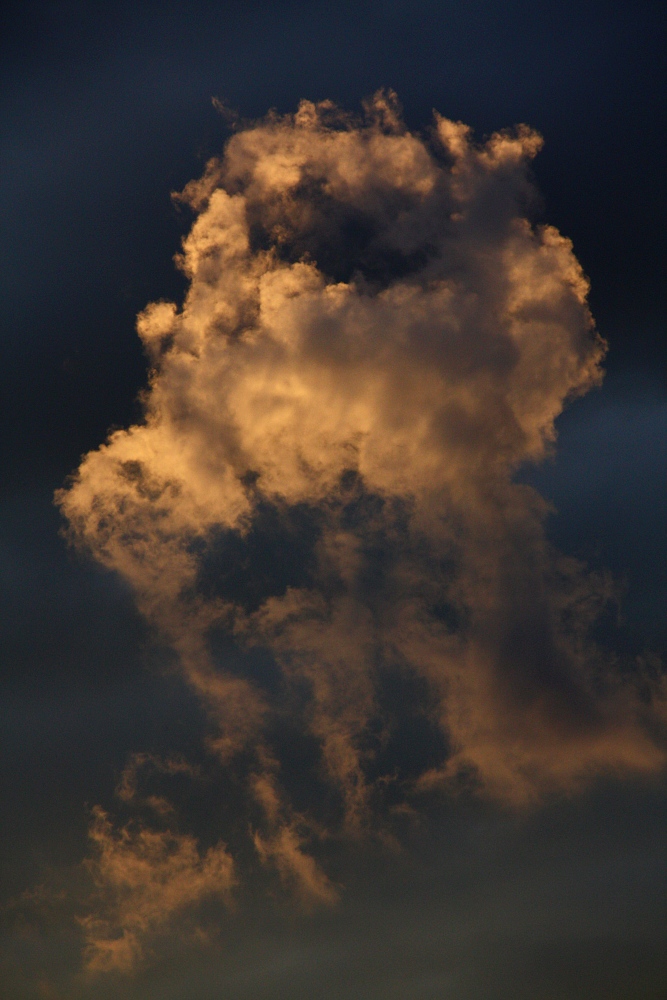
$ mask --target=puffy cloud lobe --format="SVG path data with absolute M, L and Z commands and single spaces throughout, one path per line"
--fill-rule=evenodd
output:
M 153 366 L 142 424 L 111 434 L 106 444 L 85 457 L 71 485 L 58 498 L 76 540 L 132 584 L 140 607 L 179 651 L 185 674 L 206 703 L 220 733 L 211 742 L 223 761 L 258 747 L 249 790 L 265 807 L 279 780 L 266 733 L 278 697 L 216 656 L 211 637 L 220 628 L 242 645 L 270 649 L 287 688 L 309 691 L 299 719 L 321 747 L 320 776 L 339 790 L 348 833 L 368 827 L 374 799 L 371 728 L 382 730 L 381 677 L 387 665 L 421 679 L 429 690 L 424 716 L 442 731 L 447 747 L 440 765 L 427 768 L 413 787 L 422 790 L 468 776 L 484 794 L 519 804 L 553 789 L 570 790 L 598 772 L 653 772 L 665 756 L 642 726 L 642 706 L 588 637 L 590 626 L 606 597 L 605 583 L 552 551 L 542 531 L 546 505 L 534 491 L 511 480 L 520 464 L 544 458 L 555 441 L 554 421 L 567 401 L 599 383 L 605 346 L 595 332 L 586 300 L 588 286 L 569 241 L 550 226 L 533 227 L 527 217 L 533 194 L 526 168 L 541 139 L 525 125 L 476 145 L 467 127 L 437 116 L 427 139 L 406 131 L 391 91 L 369 101 L 361 121 L 326 103 L 303 102 L 294 116 L 268 118 L 233 135 L 224 152 L 180 196 L 197 214 L 178 261 L 191 283 L 183 305 L 154 302 L 138 317 L 138 331 Z M 283 807 L 265 810 L 271 831 L 254 835 L 260 856 L 299 881 L 305 895 L 334 898 L 324 875 L 305 864 L 293 817 Z

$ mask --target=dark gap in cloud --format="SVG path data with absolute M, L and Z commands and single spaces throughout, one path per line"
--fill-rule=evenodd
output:
M 196 590 L 208 599 L 218 597 L 238 605 L 250 613 L 257 610 L 267 598 L 284 595 L 289 588 L 312 587 L 317 567 L 315 548 L 321 535 L 323 515 L 319 509 L 306 503 L 289 506 L 260 496 L 256 498 L 246 529 L 231 530 L 222 526 L 213 529 L 205 540 L 192 542 L 192 551 L 199 556 Z
M 305 260 L 314 262 L 320 272 L 333 282 L 362 281 L 375 291 L 389 286 L 393 281 L 421 273 L 431 258 L 439 256 L 440 250 L 428 227 L 422 232 L 411 230 L 402 231 L 402 222 L 419 206 L 414 198 L 388 188 L 377 196 L 381 204 L 368 209 L 352 204 L 345 204 L 325 190 L 324 179 L 305 177 L 292 189 L 293 205 L 285 217 L 284 204 L 255 200 L 249 192 L 247 211 L 252 251 L 274 249 L 279 259 L 289 264 Z M 231 193 L 235 190 L 235 184 L 226 183 Z
M 424 679 L 418 676 L 405 665 L 387 663 L 379 666 L 377 674 L 377 696 L 378 710 L 376 719 L 377 735 L 376 753 L 368 764 L 369 781 L 381 781 L 382 793 L 390 807 L 400 805 L 404 798 L 404 782 L 409 785 L 417 780 L 421 774 L 448 758 L 450 751 L 449 739 L 435 720 L 433 695 Z
M 280 668 L 270 650 L 261 646 L 242 646 L 231 636 L 228 627 L 213 626 L 207 633 L 213 661 L 217 667 L 233 676 L 250 680 L 262 691 L 268 694 L 273 699 L 280 700 L 284 699 L 284 679 Z M 225 596 L 229 593 L 225 590 Z
M 559 642 L 555 627 L 549 620 L 550 612 L 546 602 L 544 607 L 535 607 L 533 615 L 529 614 L 530 609 L 524 608 L 514 616 L 508 629 L 503 629 L 499 638 L 499 665 L 506 691 L 513 703 L 525 708 L 547 702 L 551 721 L 574 732 L 595 722 L 595 714 L 591 698 L 575 675 L 572 663 L 572 653 Z
M 269 742 L 281 764 L 278 776 L 287 798 L 296 813 L 307 817 L 314 822 L 316 829 L 328 830 L 340 825 L 344 818 L 344 806 L 339 790 L 332 787 L 326 773 L 321 743 L 308 727 L 308 703 L 311 692 L 298 685 L 293 685 L 285 702 L 285 711 L 279 710 L 267 728 Z M 258 811 L 256 818 L 262 818 Z

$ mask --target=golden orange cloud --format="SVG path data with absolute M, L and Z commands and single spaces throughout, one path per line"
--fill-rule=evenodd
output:
M 207 708 L 217 731 L 210 743 L 224 766 L 240 754 L 250 755 L 248 795 L 262 806 L 266 829 L 252 832 L 257 852 L 309 901 L 333 902 L 336 891 L 304 847 L 317 825 L 293 811 L 280 784 L 280 761 L 270 736 L 272 716 L 299 701 L 290 692 L 308 692 L 295 717 L 319 748 L 318 776 L 340 795 L 343 831 L 356 836 L 373 826 L 377 783 L 368 731 L 382 729 L 381 676 L 387 664 L 426 685 L 425 719 L 440 729 L 446 746 L 440 761 L 411 782 L 406 795 L 470 780 L 480 793 L 514 805 L 534 801 L 550 791 L 571 791 L 599 773 L 651 773 L 664 765 L 664 751 L 645 725 L 647 707 L 590 638 L 590 627 L 607 598 L 606 582 L 553 551 L 544 534 L 545 503 L 534 490 L 513 480 L 518 467 L 548 455 L 556 438 L 554 423 L 567 401 L 600 383 L 605 345 L 595 331 L 587 303 L 588 284 L 567 238 L 528 219 L 533 193 L 526 169 L 542 139 L 525 125 L 476 144 L 468 127 L 437 116 L 427 137 L 407 131 L 394 94 L 384 91 L 368 101 L 361 121 L 330 104 L 302 102 L 295 116 L 270 117 L 239 131 L 179 197 L 197 214 L 178 261 L 190 284 L 184 303 L 154 302 L 140 314 L 137 328 L 152 366 L 143 419 L 86 456 L 71 484 L 57 495 L 73 539 L 132 585 L 140 609 L 178 652 L 183 672 Z M 139 851 L 144 871 L 117 915 L 126 930 L 114 948 L 130 959 L 163 894 L 180 906 L 179 886 L 232 878 L 227 854 L 198 860 L 191 844 L 115 835 L 100 814 L 94 828 L 100 850 L 99 877 L 118 886 Z M 245 650 L 263 647 L 282 672 L 280 696 L 228 666 L 212 640 L 221 631 Z M 96 964 L 111 961 L 111 945 L 90 924 Z
M 86 965 L 91 972 L 117 970 L 127 972 L 143 959 L 152 939 L 168 930 L 172 921 L 210 896 L 228 898 L 235 881 L 233 860 L 222 843 L 210 848 L 202 855 L 194 838 L 188 835 L 149 829 L 143 826 L 115 829 L 103 810 L 96 807 L 90 833 L 96 851 L 88 864 L 100 891 L 98 911 L 81 919 L 86 941 Z

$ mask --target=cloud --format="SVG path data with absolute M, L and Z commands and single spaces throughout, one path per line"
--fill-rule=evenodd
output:
M 534 197 L 528 166 L 542 139 L 525 125 L 476 143 L 469 128 L 436 115 L 428 136 L 406 130 L 395 95 L 383 91 L 367 102 L 362 120 L 327 103 L 302 102 L 295 116 L 272 116 L 242 129 L 179 197 L 196 215 L 177 262 L 190 282 L 184 303 L 154 302 L 139 315 L 137 328 L 152 366 L 143 420 L 85 456 L 71 484 L 57 495 L 73 539 L 132 585 L 140 609 L 178 652 L 184 675 L 199 694 L 216 729 L 209 743 L 224 766 L 246 760 L 248 797 L 261 805 L 268 830 L 252 835 L 261 861 L 270 861 L 311 899 L 333 900 L 334 889 L 304 849 L 305 835 L 288 803 L 289 772 L 274 736 L 285 717 L 317 747 L 312 775 L 339 798 L 339 829 L 355 837 L 374 827 L 381 788 L 392 784 L 411 797 L 439 785 L 469 787 L 505 803 L 524 804 L 552 791 L 571 792 L 599 773 L 651 773 L 664 765 L 664 755 L 635 684 L 593 641 L 591 629 L 612 593 L 606 580 L 554 552 L 544 536 L 545 501 L 513 477 L 522 464 L 542 460 L 555 446 L 554 422 L 567 402 L 600 383 L 605 344 L 596 333 L 587 303 L 588 284 L 567 237 L 529 220 Z M 112 841 L 102 818 L 96 828 L 107 866 L 139 849 L 170 870 L 172 856 L 195 868 L 190 841 L 179 841 L 170 855 L 163 840 Z M 416 764 L 397 742 L 398 716 L 417 712 L 436 735 L 441 758 Z M 419 696 L 387 706 L 387 678 L 391 674 Z M 320 799 L 314 794 L 307 808 L 316 817 Z
M 338 901 L 338 892 L 312 856 L 303 851 L 308 824 L 303 817 L 297 816 L 284 802 L 271 775 L 277 764 L 265 760 L 264 771 L 252 775 L 250 783 L 252 794 L 261 807 L 267 832 L 253 831 L 253 843 L 263 864 L 273 863 L 277 869 L 283 882 L 293 888 L 305 909 L 309 910 L 318 905 L 331 905 Z
M 151 794 L 144 796 L 140 790 L 140 780 L 142 773 L 146 771 L 170 776 L 179 775 L 185 775 L 191 778 L 198 778 L 201 770 L 187 761 L 181 755 L 165 759 L 153 754 L 143 753 L 135 753 L 131 757 L 123 771 L 116 789 L 116 795 L 122 802 L 135 805 L 143 803 L 160 816 L 166 816 L 174 811 L 171 802 L 163 796 Z
M 81 919 L 86 941 L 86 965 L 90 972 L 129 971 L 144 959 L 152 941 L 168 929 L 173 919 L 192 909 L 208 898 L 217 896 L 228 899 L 235 882 L 233 861 L 223 844 L 218 844 L 201 853 L 194 838 L 189 835 L 150 829 L 144 826 L 115 828 L 105 811 L 96 806 L 90 831 L 96 852 L 88 864 L 100 891 L 97 910 Z

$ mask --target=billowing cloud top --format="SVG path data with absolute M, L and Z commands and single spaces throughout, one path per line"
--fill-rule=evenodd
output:
M 484 794 L 519 805 L 555 788 L 569 790 L 599 771 L 651 771 L 661 766 L 664 754 L 644 730 L 646 708 L 589 639 L 589 628 L 607 596 L 606 584 L 550 550 L 543 531 L 544 501 L 511 477 L 522 463 L 541 459 L 555 440 L 554 421 L 568 399 L 599 383 L 604 344 L 596 334 L 586 301 L 587 283 L 568 240 L 550 226 L 533 227 L 527 217 L 533 194 L 526 166 L 542 145 L 525 125 L 476 145 L 467 127 L 438 116 L 427 139 L 405 130 L 393 93 L 379 93 L 359 121 L 327 103 L 302 102 L 295 116 L 272 116 L 233 135 L 221 157 L 179 195 L 197 214 L 178 261 L 190 282 L 184 303 L 154 302 L 139 317 L 138 330 L 152 365 L 143 423 L 111 434 L 107 443 L 84 458 L 75 479 L 58 497 L 76 539 L 132 584 L 141 609 L 177 649 L 185 675 L 203 699 L 217 728 L 211 746 L 226 765 L 245 754 L 248 795 L 262 811 L 264 827 L 253 836 L 259 855 L 312 902 L 332 902 L 336 890 L 304 849 L 318 828 L 315 815 L 295 813 L 284 790 L 279 749 L 272 742 L 276 715 L 289 711 L 321 748 L 316 775 L 340 794 L 342 828 L 353 834 L 374 825 L 380 791 L 392 783 L 413 801 L 433 786 L 470 784 Z M 440 760 L 416 761 L 396 741 L 401 704 L 387 708 L 387 674 L 404 677 L 426 728 L 439 734 Z M 260 648 L 270 655 L 281 681 L 269 683 L 237 664 Z M 234 668 L 219 639 L 222 634 L 235 644 Z

